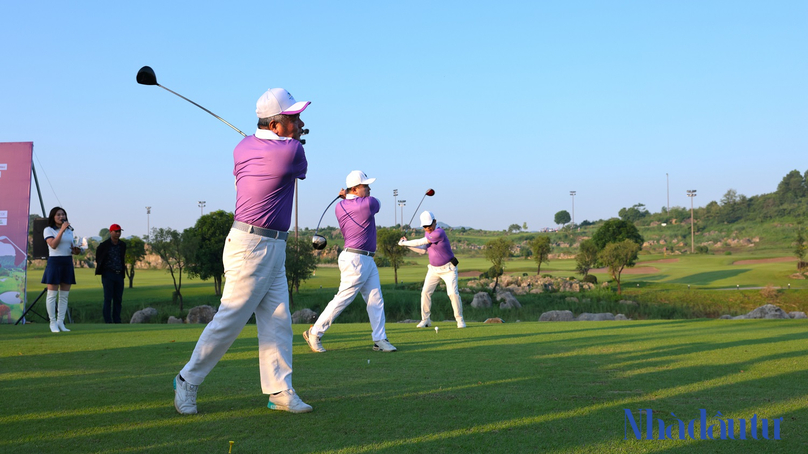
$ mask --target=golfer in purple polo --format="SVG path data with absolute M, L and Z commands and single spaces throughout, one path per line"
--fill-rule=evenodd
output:
M 267 91 L 258 99 L 256 113 L 259 119 L 256 133 L 243 139 L 234 150 L 234 174 L 236 182 L 235 221 L 225 241 L 223 256 L 225 283 L 218 311 L 202 333 L 190 359 L 174 380 L 176 410 L 182 414 L 197 414 L 197 389 L 235 340 L 251 317 L 255 313 L 258 340 L 260 380 L 263 393 L 269 395 L 268 408 L 296 413 L 308 412 L 313 409 L 298 397 L 292 385 L 292 331 L 285 266 L 286 240 L 290 224 L 295 181 L 306 177 L 307 159 L 299 138 L 304 125 L 299 115 L 310 102 L 297 102 L 285 89 L 275 88 Z
M 421 295 L 421 310 L 422 318 L 417 328 L 425 328 L 431 325 L 431 311 L 432 295 L 441 278 L 445 283 L 453 309 L 457 327 L 466 328 L 462 310 L 462 301 L 459 294 L 458 281 L 457 260 L 452 251 L 450 243 L 444 230 L 438 227 L 433 213 L 425 210 L 420 216 L 420 221 L 425 231 L 424 238 L 407 241 L 405 236 L 399 240 L 399 246 L 404 246 L 420 254 L 428 253 L 429 259 L 428 269 Z
M 381 290 L 378 270 L 373 259 L 376 249 L 376 235 L 375 214 L 381 209 L 379 200 L 370 196 L 370 185 L 376 178 L 368 178 L 364 172 L 356 170 L 350 173 L 346 179 L 347 190 L 341 190 L 339 196 L 345 199 L 337 204 L 335 210 L 339 225 L 345 241 L 345 249 L 339 254 L 340 284 L 338 292 L 322 312 L 313 326 L 302 334 L 313 352 L 325 352 L 320 339 L 339 315 L 355 298 L 360 292 L 366 303 L 372 330 L 373 351 L 393 352 L 397 349 L 387 340 L 385 325 L 384 303 Z

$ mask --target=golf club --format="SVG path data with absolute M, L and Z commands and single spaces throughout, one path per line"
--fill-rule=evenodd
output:
M 144 66 L 137 73 L 136 79 L 139 84 L 146 85 L 155 85 L 160 87 L 193 104 L 226 124 L 246 138 L 246 134 L 228 122 L 207 109 L 185 97 L 161 85 L 157 82 L 156 75 L 153 69 L 148 66 Z
M 429 188 L 426 192 L 419 204 L 414 211 L 411 219 L 408 224 L 412 229 L 411 224 L 421 205 L 426 196 L 434 196 L 435 192 L 434 189 Z
M 340 198 L 338 195 L 334 200 L 331 201 L 324 211 L 319 221 L 313 237 L 312 238 L 312 247 L 316 250 L 321 250 L 325 248 L 327 244 L 327 240 L 325 237 L 318 235 L 320 224 L 325 214 L 330 207 L 334 202 Z
M 136 79 L 139 84 L 146 85 L 156 85 L 176 95 L 200 108 L 229 126 L 246 138 L 246 134 L 228 122 L 207 109 L 185 97 L 157 83 L 156 75 L 153 69 L 148 66 L 144 66 L 137 73 Z M 301 129 L 300 134 L 301 136 L 309 133 L 309 129 Z M 305 139 L 299 139 L 301 144 L 305 145 L 306 143 Z

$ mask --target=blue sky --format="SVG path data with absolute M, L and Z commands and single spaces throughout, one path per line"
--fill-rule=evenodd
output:
M 311 132 L 307 138 L 308 178 L 300 183 L 300 226 L 313 227 L 352 169 L 360 169 L 377 179 L 371 193 L 383 202 L 376 224 L 386 226 L 401 218 L 391 191 L 398 189 L 407 222 L 427 188 L 437 191 L 421 205 L 449 225 L 501 230 L 525 222 L 531 231 L 552 225 L 555 212 L 572 209 L 570 191 L 575 189 L 575 220 L 615 217 L 620 208 L 643 202 L 654 212 L 667 204 L 666 172 L 670 179 L 670 206 L 690 206 L 685 190 L 698 189 L 697 206 L 717 200 L 730 188 L 749 196 L 773 191 L 786 172 L 808 170 L 808 1 L 416 2 L 137 2 L 5 2 L 0 5 L 3 70 L 0 80 L 0 142 L 32 141 L 46 210 L 59 203 L 66 208 L 79 235 L 93 235 L 113 222 L 123 225 L 125 236 L 146 234 L 146 206 L 151 206 L 150 227 L 190 228 L 201 213 L 197 201 L 206 200 L 205 211 L 234 209 L 232 150 L 241 136 L 203 111 L 161 89 L 135 84 L 136 71 L 145 64 L 155 69 L 159 83 L 212 110 L 250 135 L 255 130 L 255 101 L 268 87 L 285 87 L 299 100 L 313 101 L 302 117 Z M 337 225 L 330 209 L 322 225 Z M 41 212 L 35 195 L 31 212 Z

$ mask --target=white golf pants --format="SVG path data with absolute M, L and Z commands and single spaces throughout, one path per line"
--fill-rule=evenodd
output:
M 255 312 L 259 349 L 259 366 L 262 390 L 265 395 L 292 389 L 292 337 L 291 316 L 289 310 L 287 281 L 285 272 L 286 242 L 232 229 L 225 242 L 223 258 L 226 279 L 219 308 L 213 319 L 202 332 L 190 360 L 181 371 L 182 378 L 193 384 L 200 385 L 232 344 L 251 317 Z
M 338 262 L 340 273 L 340 284 L 338 292 L 319 316 L 311 331 L 315 335 L 321 337 L 343 310 L 348 307 L 356 297 L 357 293 L 361 294 L 366 303 L 372 331 L 373 342 L 386 339 L 384 305 L 380 284 L 378 270 L 372 257 L 344 251 L 339 254 Z
M 447 288 L 447 292 L 452 305 L 456 321 L 463 321 L 462 302 L 459 295 L 458 280 L 458 272 L 456 266 L 450 263 L 437 267 L 428 264 L 428 269 L 421 295 L 421 310 L 422 320 L 428 320 L 431 314 L 432 296 L 436 287 L 442 278 L 445 283 Z

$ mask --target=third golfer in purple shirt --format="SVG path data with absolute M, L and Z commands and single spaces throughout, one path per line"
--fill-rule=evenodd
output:
M 421 295 L 421 312 L 422 318 L 417 327 L 423 328 L 431 326 L 431 300 L 433 292 L 441 279 L 446 283 L 447 290 L 453 309 L 457 327 L 462 328 L 466 327 L 462 311 L 462 302 L 459 295 L 458 282 L 457 260 L 452 252 L 450 243 L 443 229 L 437 227 L 434 215 L 428 211 L 424 211 L 420 216 L 420 221 L 425 230 L 425 237 L 421 239 L 408 241 L 403 236 L 398 244 L 407 247 L 420 254 L 428 253 L 429 259 L 428 269 Z
M 345 249 L 339 254 L 340 284 L 338 292 L 322 312 L 313 326 L 302 334 L 313 352 L 325 352 L 320 339 L 339 315 L 355 298 L 360 292 L 366 303 L 372 330 L 373 351 L 393 352 L 397 349 L 387 340 L 385 325 L 384 303 L 381 291 L 379 275 L 374 259 L 376 248 L 376 235 L 375 214 L 381 209 L 378 199 L 370 196 L 370 185 L 376 178 L 368 178 L 364 172 L 356 170 L 351 172 L 346 179 L 347 190 L 340 190 L 340 197 L 345 199 L 338 203 L 335 210 L 341 231 L 345 240 Z

